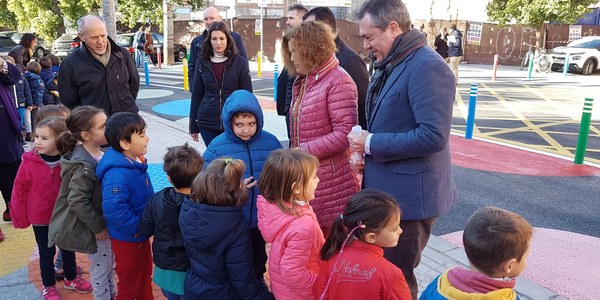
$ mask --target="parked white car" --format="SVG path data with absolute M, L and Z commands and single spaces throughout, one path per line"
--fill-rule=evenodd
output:
M 595 71 L 600 70 L 600 36 L 590 36 L 572 41 L 566 46 L 557 47 L 552 50 L 551 54 L 553 58 L 552 70 L 557 71 L 564 68 L 565 58 L 567 54 L 569 55 L 568 70 L 573 71 L 580 72 L 585 75 L 590 75 Z

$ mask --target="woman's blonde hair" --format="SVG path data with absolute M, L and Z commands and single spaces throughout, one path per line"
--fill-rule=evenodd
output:
M 336 50 L 335 39 L 335 34 L 329 26 L 319 21 L 307 21 L 298 26 L 289 30 L 283 37 L 282 47 L 284 64 L 290 74 L 296 75 L 296 70 L 291 59 L 291 52 L 289 49 L 289 44 L 290 40 L 294 39 L 295 55 L 296 61 L 303 65 L 307 71 L 313 70 L 320 65 L 327 61 Z
M 305 151 L 297 149 L 280 149 L 271 153 L 266 161 L 259 180 L 259 191 L 270 203 L 276 203 L 281 210 L 289 214 L 293 215 L 297 214 L 296 205 L 293 200 L 294 190 L 293 185 L 295 184 L 304 191 L 310 180 L 312 175 L 319 168 L 319 162 L 317 158 Z

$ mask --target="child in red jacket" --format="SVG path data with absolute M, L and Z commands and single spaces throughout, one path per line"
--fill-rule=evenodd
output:
M 57 138 L 63 132 L 68 131 L 65 122 L 62 118 L 51 117 L 41 121 L 35 130 L 36 135 L 34 145 L 34 149 L 30 152 L 25 153 L 14 183 L 10 205 L 10 209 L 13 226 L 17 228 L 26 228 L 32 225 L 40 257 L 40 269 L 43 286 L 42 295 L 44 300 L 57 300 L 61 298 L 55 286 L 56 282 L 53 260 L 56 250 L 54 246 L 48 248 L 48 227 L 55 202 L 57 198 L 61 182 L 60 154 L 57 148 Z M 92 289 L 91 284 L 77 275 L 75 256 L 74 252 L 62 250 L 65 274 L 64 288 L 86 293 Z
M 401 270 L 383 257 L 384 252 L 383 248 L 396 246 L 402 230 L 399 225 L 401 212 L 395 199 L 381 191 L 365 189 L 351 197 L 343 214 L 335 220 L 325 243 L 320 252 L 321 259 L 318 277 L 313 289 L 315 299 L 401 299 L 412 300 L 411 295 L 404 276 Z

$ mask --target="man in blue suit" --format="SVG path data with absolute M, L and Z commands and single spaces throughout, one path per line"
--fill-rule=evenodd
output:
M 363 172 L 364 187 L 378 189 L 388 192 L 396 198 L 403 212 L 400 225 L 403 230 L 397 247 L 385 249 L 385 257 L 403 271 L 411 291 L 413 299 L 417 299 L 418 288 L 414 270 L 420 261 L 420 254 L 427 244 L 435 218 L 444 214 L 459 200 L 452 177 L 449 144 L 449 139 L 455 90 L 454 76 L 445 62 L 427 43 L 426 37 L 416 29 L 411 30 L 410 15 L 401 0 L 368 0 L 358 12 L 360 34 L 364 41 L 363 48 L 372 52 L 376 60 L 374 64 L 375 71 L 369 85 L 366 101 L 367 127 L 359 137 L 349 136 L 350 144 L 354 151 L 365 154 L 364 162 L 352 162 L 355 169 Z

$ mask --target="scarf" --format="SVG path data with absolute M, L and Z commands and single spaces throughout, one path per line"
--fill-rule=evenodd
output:
M 404 61 L 405 58 L 418 49 L 428 44 L 427 41 L 426 36 L 416 29 L 413 29 L 397 37 L 393 43 L 391 49 L 393 50 L 380 62 L 378 61 L 374 62 L 373 66 L 375 70 L 371 78 L 368 88 L 367 97 L 366 114 L 368 122 L 370 121 L 372 111 L 375 106 L 376 100 L 384 85 L 388 77 L 397 65 Z
M 107 47 L 105 53 L 102 55 L 98 55 L 89 49 L 90 48 L 87 49 L 92 56 L 97 60 L 102 63 L 105 68 L 107 66 L 110 59 L 111 53 L 111 45 L 110 41 L 107 41 Z
M 8 118 L 13 129 L 16 134 L 20 134 L 22 127 L 20 122 L 20 118 L 18 114 L 15 102 L 12 98 L 12 94 L 14 86 L 4 86 L 4 95 L 0 95 L 1 103 L 4 106 L 8 116 Z M 7 68 L 10 71 L 5 75 L 0 73 L 0 76 L 11 76 L 10 68 L 14 66 L 8 66 L 8 62 L 5 61 L 4 63 L 7 64 Z

